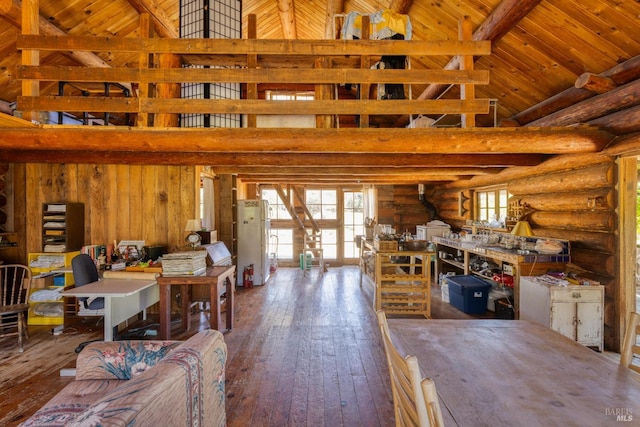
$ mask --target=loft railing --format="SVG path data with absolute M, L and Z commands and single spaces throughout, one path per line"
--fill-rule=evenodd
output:
M 183 64 L 209 65 L 217 68 L 153 68 L 152 64 L 163 61 L 141 61 L 138 68 L 111 68 L 32 65 L 24 64 L 18 68 L 18 78 L 26 82 L 59 81 L 82 83 L 124 82 L 146 88 L 162 84 L 233 82 L 250 85 L 262 83 L 313 85 L 380 84 L 454 84 L 467 88 L 489 83 L 489 72 L 485 70 L 409 69 L 382 69 L 360 68 L 364 56 L 374 60 L 382 56 L 460 56 L 465 59 L 490 54 L 490 41 L 482 41 L 346 40 L 268 40 L 246 39 L 164 39 L 22 35 L 17 37 L 17 48 L 28 51 L 75 51 L 108 52 L 145 58 L 151 55 L 179 55 Z M 148 114 L 187 114 L 191 113 L 269 115 L 365 115 L 488 114 L 490 106 L 490 99 L 439 99 L 435 100 L 319 99 L 312 101 L 276 101 L 260 99 L 184 99 L 153 96 L 153 91 L 140 91 L 137 97 L 81 96 L 42 96 L 36 92 L 18 97 L 18 109 L 22 111 L 51 111 L 111 113 L 133 113 L 145 118 Z

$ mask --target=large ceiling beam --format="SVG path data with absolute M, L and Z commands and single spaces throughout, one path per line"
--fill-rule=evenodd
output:
M 329 175 L 337 175 L 347 173 L 352 176 L 361 176 L 382 175 L 395 176 L 418 175 L 430 176 L 434 175 L 438 176 L 459 175 L 490 175 L 499 173 L 504 168 L 460 167 L 443 168 L 441 167 L 394 167 L 382 166 L 373 168 L 369 167 L 320 166 L 312 167 L 305 165 L 298 166 L 284 165 L 277 168 L 270 166 L 234 166 L 212 167 L 212 171 L 217 174 L 269 175 L 276 177 L 283 175 L 295 176 L 316 175 L 320 174 Z
M 530 12 L 542 1 L 540 0 L 503 0 L 480 25 L 473 34 L 473 40 L 487 40 L 491 41 L 493 45 L 514 27 Z M 451 86 L 442 84 L 430 84 L 418 97 L 419 100 L 437 98 Z M 460 68 L 460 56 L 455 56 L 446 64 L 445 69 L 450 70 Z
M 0 150 L 31 150 L 56 151 L 70 150 L 103 152 L 118 151 L 127 152 L 133 150 L 144 153 L 176 152 L 176 141 L 180 141 L 180 153 L 234 153 L 249 152 L 272 153 L 370 153 L 455 154 L 492 153 L 497 154 L 516 153 L 559 154 L 598 152 L 612 140 L 612 135 L 604 131 L 588 127 L 566 128 L 485 128 L 461 129 L 331 129 L 265 128 L 261 129 L 241 128 L 182 129 L 178 128 L 139 128 L 82 126 L 76 127 L 56 127 L 45 126 L 34 129 L 5 129 L 0 140 Z
M 21 16 L 21 10 L 22 8 L 20 0 L 0 0 L 0 16 L 16 28 L 22 29 Z M 93 67 L 110 68 L 110 65 L 101 58 L 91 52 L 77 51 L 62 51 L 61 53 L 67 56 L 79 64 L 89 67 Z M 40 15 L 39 18 L 39 30 L 41 35 L 48 36 L 67 36 L 67 33 L 61 30 L 52 23 Z
M 71 163 L 106 164 L 189 165 L 200 164 L 215 167 L 237 166 L 242 167 L 269 167 L 275 170 L 283 165 L 311 167 L 326 167 L 341 166 L 346 168 L 361 167 L 375 168 L 382 167 L 438 167 L 445 168 L 483 165 L 488 168 L 499 168 L 521 166 L 536 166 L 548 159 L 549 155 L 535 154 L 390 154 L 379 154 L 325 153 L 321 154 L 313 153 L 190 153 L 169 152 L 141 154 L 135 151 L 121 152 L 72 151 L 66 150 L 52 152 L 40 150 L 0 150 L 0 161 L 20 163 Z
M 575 85 L 507 119 L 523 126 L 541 118 L 594 96 L 598 94 Z M 613 67 L 597 76 L 609 79 L 619 86 L 640 78 L 640 54 L 624 62 Z M 576 81 L 576 85 L 581 80 L 582 76 Z
M 128 0 L 131 5 L 141 14 L 147 12 L 150 16 L 154 25 L 155 30 L 158 35 L 165 38 L 179 38 L 179 33 L 176 25 L 168 16 L 164 10 L 158 4 L 156 0 Z
M 283 29 L 284 39 L 288 39 L 293 40 L 297 39 L 296 21 L 295 14 L 294 0 L 277 0 L 281 24 Z

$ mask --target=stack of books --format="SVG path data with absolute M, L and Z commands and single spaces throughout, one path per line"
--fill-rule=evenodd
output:
M 163 255 L 162 260 L 162 274 L 165 276 L 192 276 L 203 275 L 206 271 L 206 261 L 207 251 L 195 250 L 193 251 L 172 253 Z

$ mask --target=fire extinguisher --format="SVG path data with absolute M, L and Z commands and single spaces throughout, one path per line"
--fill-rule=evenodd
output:
M 243 274 L 243 286 L 246 288 L 250 287 L 249 286 L 249 267 L 244 267 Z
M 249 286 L 247 287 L 251 288 L 253 287 L 254 273 L 254 266 L 252 263 L 248 268 L 249 278 L 249 282 L 248 280 Z

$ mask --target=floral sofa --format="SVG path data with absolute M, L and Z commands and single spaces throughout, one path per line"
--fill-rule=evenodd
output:
M 225 404 L 225 367 L 227 352 L 222 333 L 214 330 L 204 330 L 184 342 L 170 341 L 148 341 L 140 340 L 90 343 L 78 355 L 76 366 L 76 378 L 31 417 L 20 426 L 222 426 L 226 425 Z

